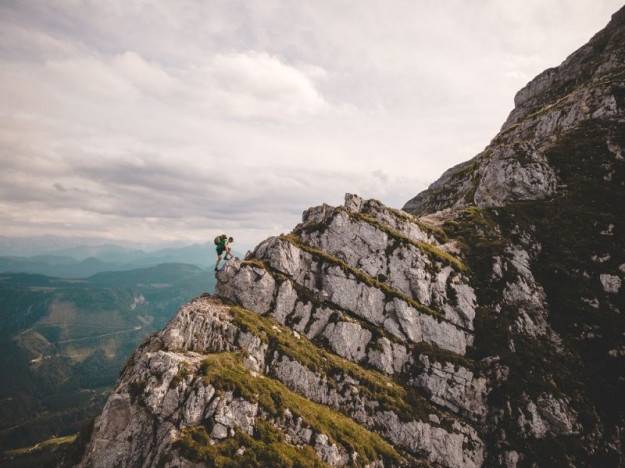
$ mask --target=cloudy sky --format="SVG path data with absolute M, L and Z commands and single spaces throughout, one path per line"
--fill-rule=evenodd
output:
M 447 168 L 478 153 L 496 133 L 512 107 L 514 93 L 541 70 L 556 65 L 603 27 L 622 2 L 614 0 L 386 0 L 332 1 L 49 0 L 0 1 L 0 235 L 19 237 L 41 235 L 91 237 L 148 244 L 203 241 L 222 231 L 233 234 L 246 247 L 269 235 L 290 230 L 305 208 L 323 202 L 339 204 L 345 192 L 355 192 L 400 207 Z

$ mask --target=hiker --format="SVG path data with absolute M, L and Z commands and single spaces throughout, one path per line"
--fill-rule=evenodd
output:
M 221 261 L 222 255 L 225 251 L 224 262 L 226 262 L 232 257 L 231 250 L 231 245 L 234 241 L 233 237 L 229 237 L 224 234 L 216 237 L 214 241 L 215 245 L 216 245 L 217 259 L 215 267 L 215 271 L 219 271 L 219 264 Z

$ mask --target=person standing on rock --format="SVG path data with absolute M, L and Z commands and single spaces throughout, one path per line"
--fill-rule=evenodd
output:
M 227 237 L 224 233 L 213 240 L 216 246 L 217 259 L 215 267 L 215 271 L 218 271 L 222 256 L 225 251 L 224 262 L 226 262 L 232 257 L 231 250 L 231 245 L 234 241 L 233 237 Z

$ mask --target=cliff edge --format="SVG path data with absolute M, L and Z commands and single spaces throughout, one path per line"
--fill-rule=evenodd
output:
M 492 143 L 474 159 L 453 168 L 399 211 L 348 193 L 342 206 L 323 205 L 308 209 L 292 232 L 264 240 L 243 261 L 233 260 L 218 275 L 216 294 L 199 297 L 182 307 L 166 328 L 146 341 L 132 356 L 90 434 L 83 434 L 84 448 L 79 467 L 141 466 L 176 467 L 215 466 L 431 466 L 454 467 L 503 466 L 624 466 L 625 424 L 625 198 L 625 9 L 620 10 L 606 27 L 558 67 L 542 73 L 517 94 L 513 111 Z

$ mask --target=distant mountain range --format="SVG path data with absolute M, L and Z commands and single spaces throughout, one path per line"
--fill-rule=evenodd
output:
M 77 237 L 70 237 L 49 235 L 33 236 L 23 236 L 17 237 L 0 235 L 0 256 L 23 256 L 27 257 L 32 256 L 49 254 L 53 252 L 60 251 L 78 246 L 102 246 L 111 245 L 130 250 L 150 250 L 141 245 L 127 242 L 114 242 L 101 238 Z M 177 247 L 174 245 L 162 246 L 158 248 L 171 247 Z
M 110 271 L 122 271 L 149 267 L 165 263 L 184 263 L 206 268 L 213 265 L 215 261 L 214 245 L 210 242 L 203 244 L 194 244 L 182 247 L 165 248 L 153 251 L 147 251 L 110 244 L 72 246 L 54 250 L 50 250 L 43 254 L 28 256 L 5 255 L 0 257 L 0 272 L 40 274 L 62 278 L 85 278 L 101 272 Z M 0 253 L 7 251 L 0 248 Z M 0 243 L 0 247 L 5 244 Z

